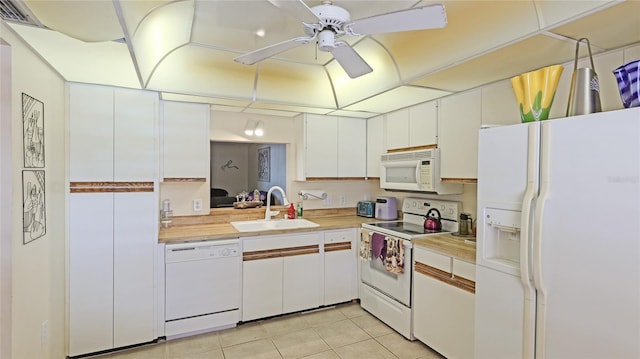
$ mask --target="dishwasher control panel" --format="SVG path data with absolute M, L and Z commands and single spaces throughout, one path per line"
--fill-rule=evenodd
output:
M 165 262 L 167 263 L 183 261 L 233 257 L 241 256 L 240 244 L 238 240 L 225 240 L 223 241 L 215 241 L 188 243 L 170 244 L 166 245 Z

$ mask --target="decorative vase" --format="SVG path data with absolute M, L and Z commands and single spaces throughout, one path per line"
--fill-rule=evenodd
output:
M 640 58 L 639 60 L 635 60 L 619 67 L 613 71 L 617 81 L 622 102 L 624 107 L 627 108 L 640 106 Z
M 553 65 L 522 74 L 511 78 L 511 83 L 519 106 L 522 122 L 542 121 L 548 119 L 549 113 L 555 94 L 559 80 L 563 70 L 563 65 Z

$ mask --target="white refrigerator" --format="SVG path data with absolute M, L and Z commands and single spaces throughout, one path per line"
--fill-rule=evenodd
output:
M 475 353 L 477 358 L 640 358 L 640 107 L 540 122 L 480 129 L 479 140 Z

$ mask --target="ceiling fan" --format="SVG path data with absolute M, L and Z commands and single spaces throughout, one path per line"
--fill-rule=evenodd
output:
M 356 36 L 437 28 L 443 28 L 447 23 L 446 14 L 443 4 L 430 5 L 377 15 L 352 21 L 350 14 L 346 9 L 332 4 L 331 0 L 326 0 L 321 4 L 310 8 L 301 0 L 267 0 L 272 4 L 299 19 L 303 22 L 304 31 L 307 37 L 297 37 L 269 46 L 249 52 L 233 59 L 237 62 L 244 64 L 251 65 L 288 50 L 316 41 L 318 47 L 321 51 L 330 52 L 345 71 L 352 79 L 371 72 L 372 68 L 363 59 L 347 42 L 335 40 L 343 35 Z

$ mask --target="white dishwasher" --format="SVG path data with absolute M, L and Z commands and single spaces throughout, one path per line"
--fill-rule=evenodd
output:
M 240 321 L 241 289 L 241 253 L 240 242 L 238 238 L 221 240 L 191 243 L 167 244 L 165 250 L 165 334 L 168 338 L 180 336 L 187 334 L 231 327 L 235 326 Z

